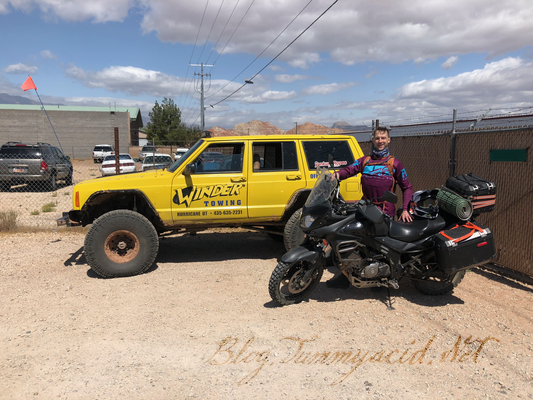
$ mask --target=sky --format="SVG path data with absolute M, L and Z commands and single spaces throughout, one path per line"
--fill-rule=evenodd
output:
M 217 126 L 227 129 L 254 120 L 269 122 L 281 129 L 288 130 L 307 122 L 328 126 L 340 120 L 352 125 L 370 125 L 377 118 L 382 126 L 451 120 L 454 108 L 459 118 L 476 118 L 490 110 L 490 115 L 510 115 L 533 111 L 533 0 L 200 0 L 196 1 L 150 0 L 0 0 L 0 92 L 39 100 L 34 90 L 22 91 L 21 84 L 31 75 L 43 103 L 50 104 L 140 108 L 145 126 L 154 103 L 169 97 L 178 106 L 187 125 L 201 125 L 200 91 L 203 77 L 205 129 Z

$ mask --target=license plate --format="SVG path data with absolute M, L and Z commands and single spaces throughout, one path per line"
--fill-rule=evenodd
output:
M 22 168 L 13 168 L 13 172 L 16 173 L 23 173 L 26 171 Z

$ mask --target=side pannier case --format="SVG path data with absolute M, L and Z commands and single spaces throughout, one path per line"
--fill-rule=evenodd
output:
M 449 189 L 469 200 L 472 204 L 474 213 L 479 213 L 490 212 L 494 210 L 496 198 L 496 184 L 470 173 L 448 178 L 445 185 Z
M 478 223 L 467 222 L 461 225 L 458 224 L 450 229 L 439 232 L 435 237 L 435 244 L 434 248 L 436 256 L 437 262 L 443 269 L 445 273 L 452 274 L 460 270 L 484 264 L 488 262 L 496 256 L 496 251 L 493 236 L 491 230 Z

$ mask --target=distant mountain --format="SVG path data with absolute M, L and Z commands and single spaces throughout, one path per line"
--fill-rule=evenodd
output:
M 367 131 L 371 129 L 371 127 L 368 127 L 364 125 L 351 125 L 348 123 L 344 121 L 337 121 L 339 122 L 335 122 L 332 126 L 333 129 L 340 129 L 346 131 Z
M 39 102 L 20 96 L 13 96 L 6 93 L 0 93 L 0 104 L 10 104 L 31 105 L 36 105 L 40 104 Z

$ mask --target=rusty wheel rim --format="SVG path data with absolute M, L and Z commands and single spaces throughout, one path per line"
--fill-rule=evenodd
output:
M 104 246 L 106 256 L 112 261 L 116 263 L 126 263 L 134 259 L 138 255 L 140 246 L 138 238 L 132 232 L 124 230 L 120 230 L 112 233 L 106 238 Z

